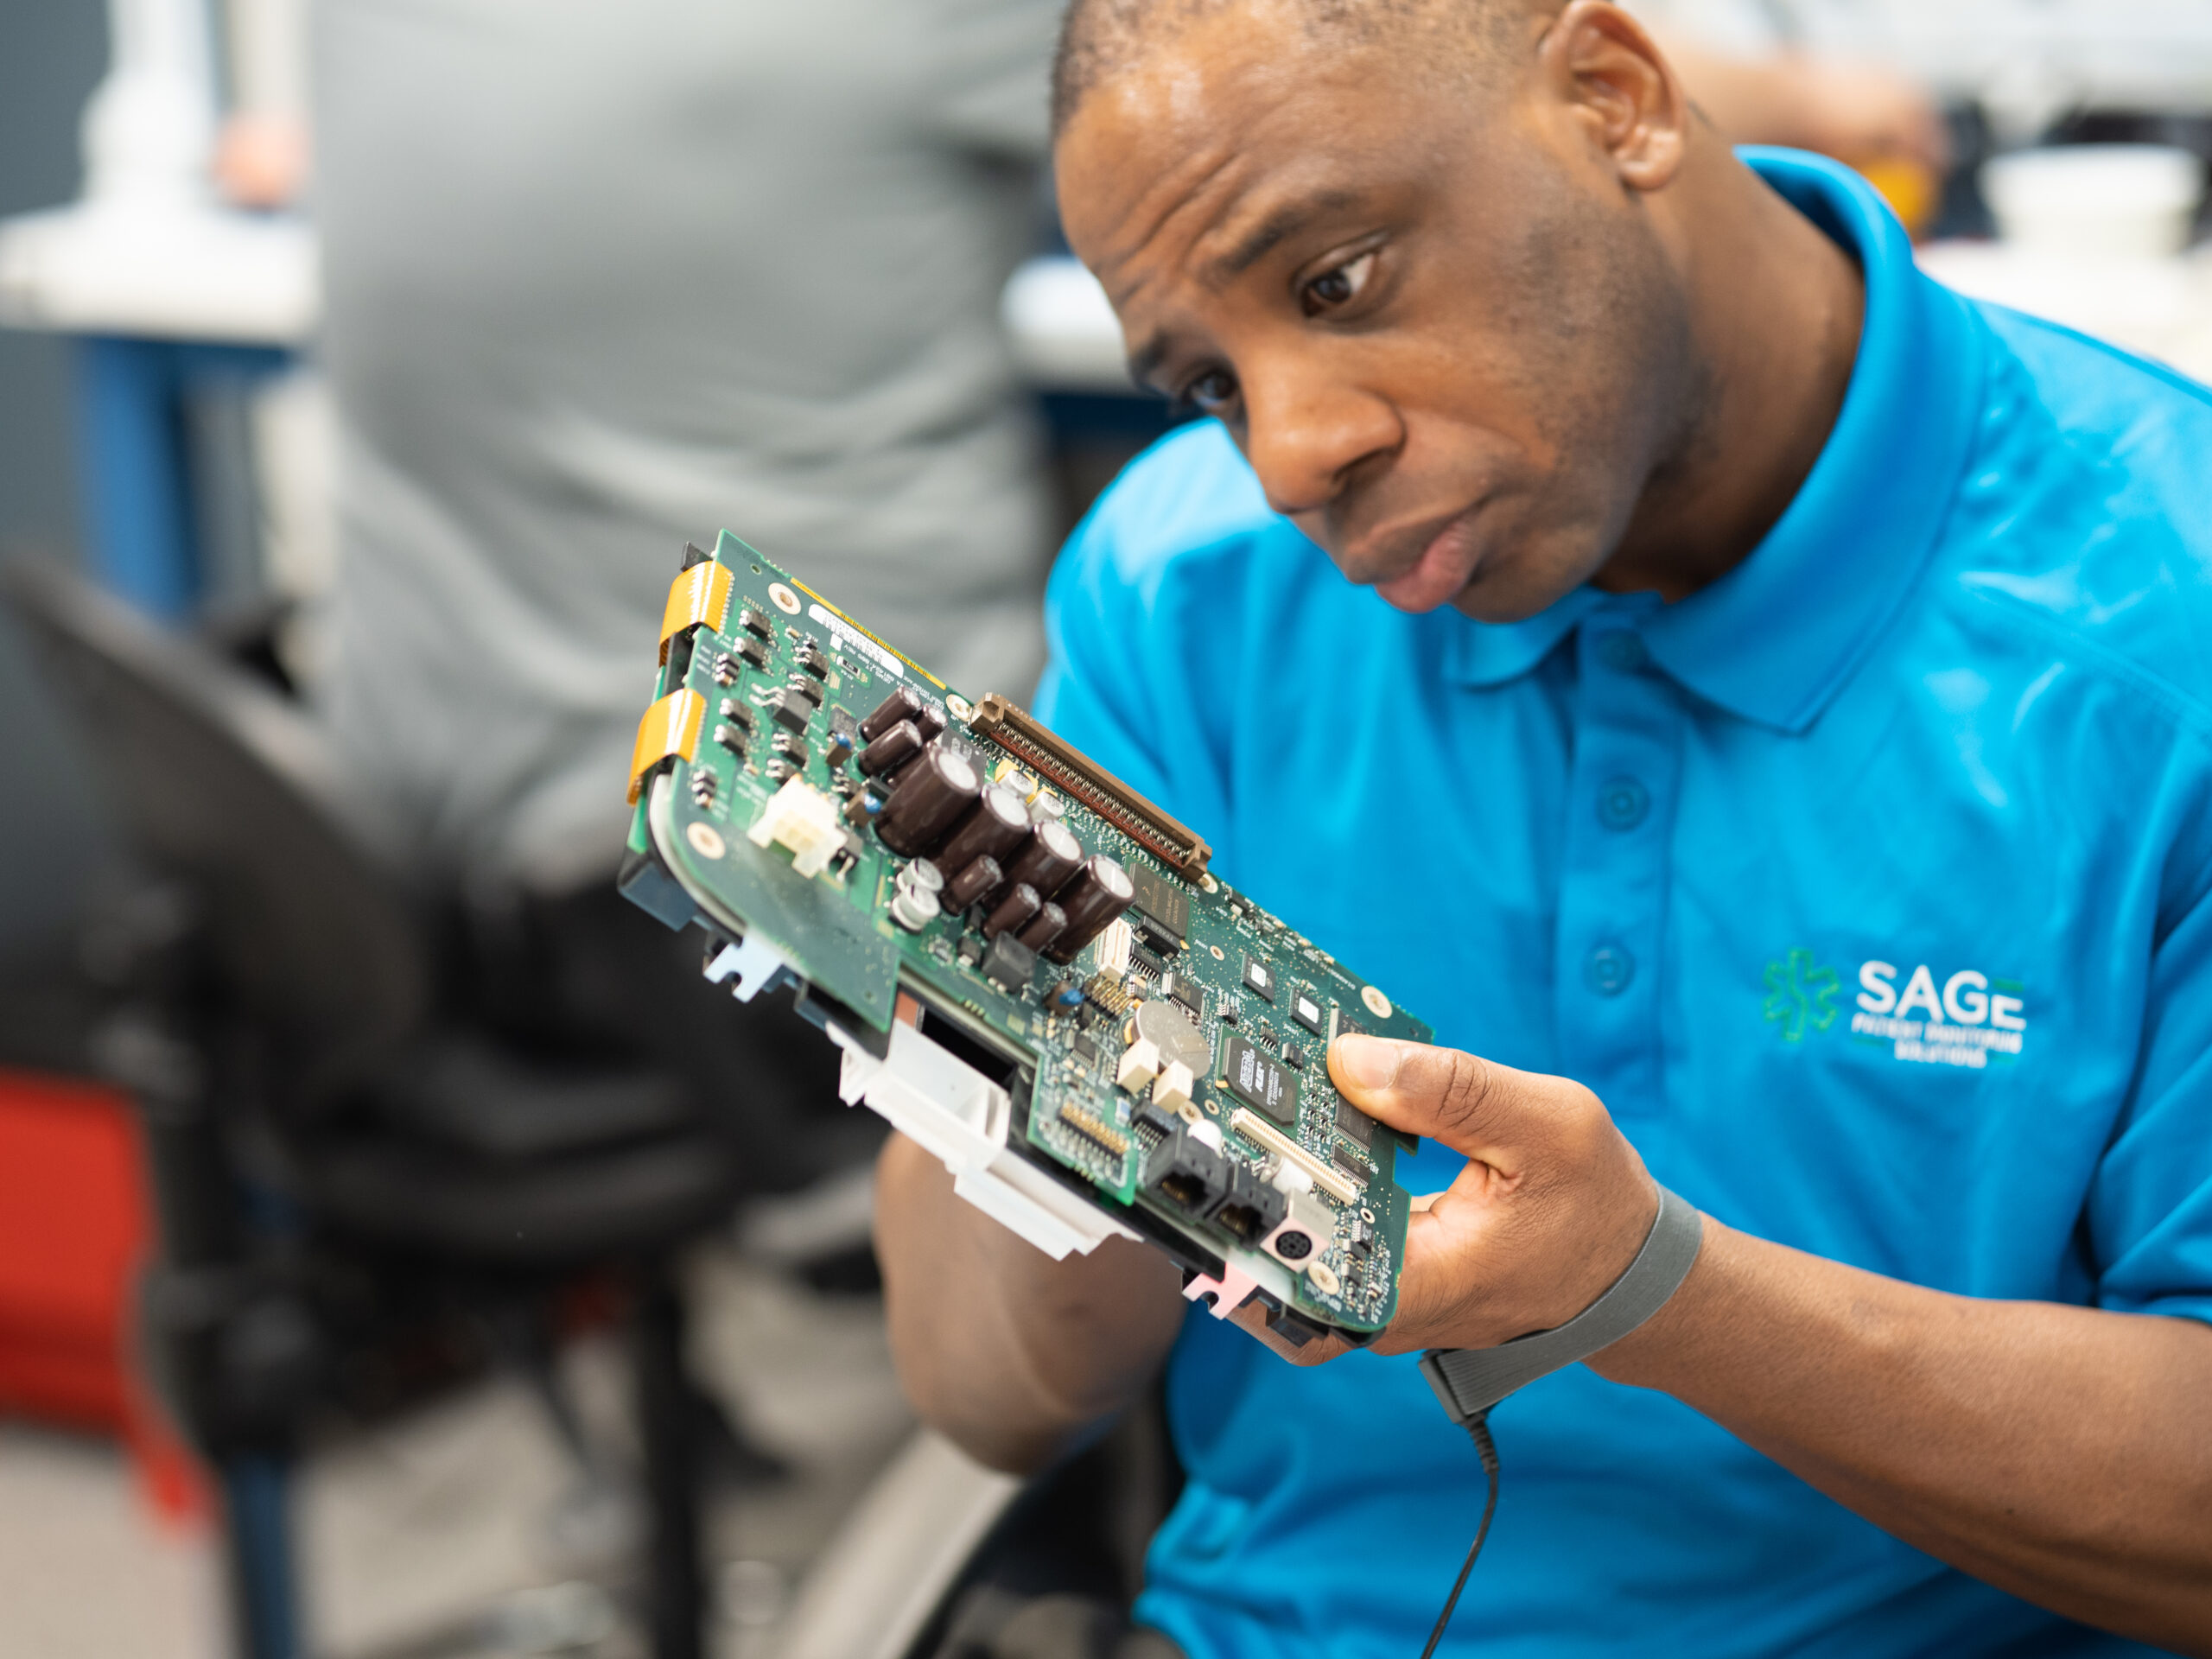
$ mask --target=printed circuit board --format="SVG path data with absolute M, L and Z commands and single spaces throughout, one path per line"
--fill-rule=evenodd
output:
M 967 700 L 727 531 L 711 555 L 689 548 L 664 616 L 658 694 L 642 721 L 632 771 L 633 824 L 623 890 L 672 927 L 699 923 L 710 936 L 705 971 L 743 998 L 783 985 L 845 1051 L 844 1097 L 868 1103 L 945 1160 L 963 1194 L 1055 1255 L 1119 1233 L 1147 1239 L 1172 1254 L 1219 1315 L 1257 1295 L 1274 1328 L 1297 1343 L 1329 1330 L 1363 1341 L 1394 1312 L 1408 1208 L 1393 1172 L 1402 1138 L 1341 1100 L 1326 1074 L 1326 1045 L 1345 1030 L 1428 1041 L 1429 1027 L 1211 873 L 1206 843 L 1000 696 Z

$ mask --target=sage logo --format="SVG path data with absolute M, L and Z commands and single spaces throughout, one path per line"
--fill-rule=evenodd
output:
M 1862 1039 L 1889 1042 L 1897 1060 L 1985 1070 L 1992 1055 L 2020 1055 L 2028 1023 L 2024 1014 L 2024 988 L 2017 982 L 1993 978 L 1974 968 L 1960 969 L 1940 978 L 1928 963 L 1914 966 L 1899 984 L 1900 968 L 1885 961 L 1868 960 L 1859 969 L 1857 1006 L 1849 1029 Z
M 1789 951 L 1783 959 L 1766 964 L 1764 981 L 1767 994 L 1764 1007 L 1765 1020 L 1780 1024 L 1782 1038 L 1789 1042 L 1801 1042 L 1808 1030 L 1824 1031 L 1833 1023 L 1837 1011 L 1834 1004 L 1840 988 L 1838 973 L 1834 968 L 1816 965 L 1812 950 L 1798 947 Z

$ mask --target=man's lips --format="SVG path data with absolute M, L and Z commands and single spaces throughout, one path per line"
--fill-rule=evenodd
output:
M 1465 588 L 1482 556 L 1474 524 L 1484 505 L 1479 502 L 1447 519 L 1416 543 L 1420 550 L 1411 568 L 1375 583 L 1376 592 L 1394 607 L 1410 613 L 1425 613 L 1452 601 Z

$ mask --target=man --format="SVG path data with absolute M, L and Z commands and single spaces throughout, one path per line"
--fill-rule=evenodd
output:
M 1067 24 L 1057 164 L 1070 238 L 1116 302 L 1139 378 L 1217 417 L 1161 444 L 1097 507 L 1055 576 L 1045 713 L 1065 734 L 1211 839 L 1223 873 L 1436 1024 L 1437 1049 L 1340 1039 L 1329 1070 L 1351 1101 L 1427 1141 L 1408 1184 L 1443 1192 L 1409 1234 L 1398 1321 L 1370 1353 L 1277 1356 L 1181 1303 L 1173 1268 L 1135 1245 L 1053 1265 L 955 1200 L 942 1171 L 903 1141 L 885 1151 L 877 1217 L 897 1357 L 924 1414 L 988 1462 L 1033 1468 L 1135 1397 L 1161 1364 L 1190 1486 L 1155 1542 L 1138 1617 L 1195 1656 L 1416 1654 L 1477 1519 L 1483 1477 L 1409 1357 L 1560 1326 L 1608 1289 L 1647 1236 L 1661 1181 L 1707 1215 L 1696 1264 L 1656 1317 L 1590 1361 L 1535 1382 L 1492 1414 L 1503 1497 L 1447 1650 L 1534 1656 L 2212 1652 L 2212 524 L 2200 475 L 2212 414 L 2203 390 L 2056 328 L 1967 303 L 1918 276 L 1896 222 L 1840 168 L 1784 151 L 1736 156 L 1701 122 L 1640 28 L 1605 0 L 1380 4 L 1090 0 Z

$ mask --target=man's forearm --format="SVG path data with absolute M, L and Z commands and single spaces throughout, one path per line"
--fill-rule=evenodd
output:
M 2015 1594 L 2090 1624 L 2190 1653 L 2212 1654 L 2212 1331 L 2188 1320 L 2126 1315 L 2041 1303 L 1982 1301 L 1912 1287 L 1741 1235 L 1710 1221 L 1700 1260 L 1673 1302 L 1649 1324 L 1590 1362 L 1613 1380 L 1670 1392 L 1884 1529 Z
M 879 1160 L 876 1230 L 892 1349 L 904 1386 L 923 1418 L 986 1464 L 1023 1473 L 1043 1464 L 1092 1424 L 1127 1406 L 1156 1371 L 1180 1325 L 1184 1306 L 1173 1264 L 1145 1246 L 1112 1238 L 1090 1255 L 1056 1262 L 957 1197 L 945 1169 L 913 1143 L 894 1134 Z

